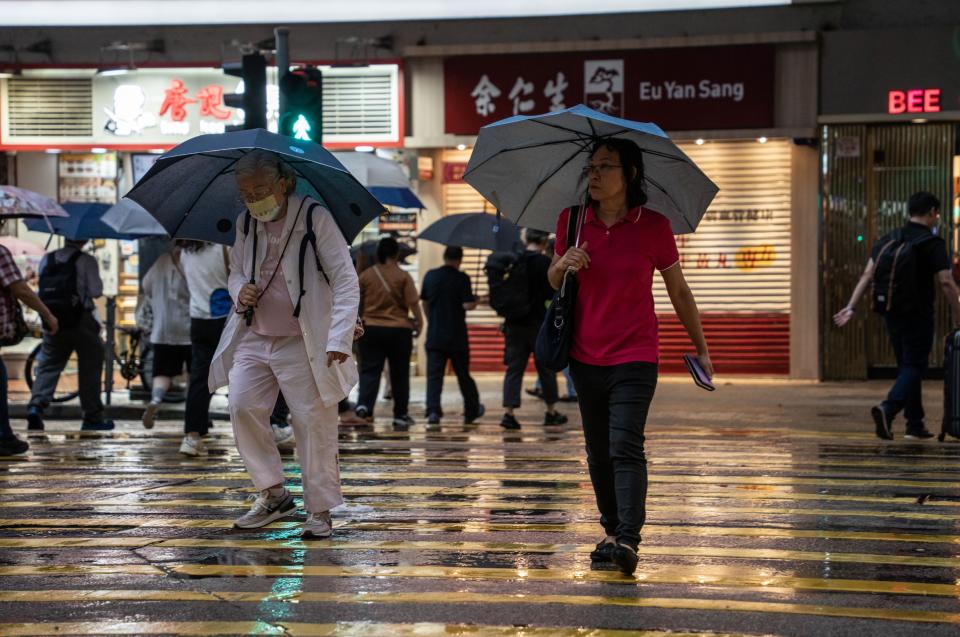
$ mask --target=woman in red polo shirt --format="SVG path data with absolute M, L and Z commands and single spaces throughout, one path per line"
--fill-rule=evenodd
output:
M 557 227 L 556 253 L 549 272 L 550 283 L 558 289 L 568 268 L 577 272 L 579 287 L 576 305 L 570 369 L 579 400 L 588 457 L 588 466 L 606 536 L 591 554 L 593 562 L 614 562 L 626 574 L 635 572 L 640 531 L 644 523 L 647 486 L 647 470 L 644 449 L 644 427 L 658 378 L 658 327 L 652 290 L 654 269 L 660 271 L 675 310 L 695 346 L 701 364 L 710 376 L 714 375 L 695 299 L 683 276 L 676 245 L 669 221 L 658 213 L 642 207 L 645 201 L 642 151 L 630 140 L 611 139 L 598 142 L 583 173 L 588 180 L 588 203 L 578 224 L 578 235 L 566 250 L 569 209 L 562 212 Z

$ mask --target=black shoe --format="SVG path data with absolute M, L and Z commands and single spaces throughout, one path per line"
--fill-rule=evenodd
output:
M 464 414 L 464 424 L 474 424 L 477 420 L 485 415 L 485 405 L 479 403 L 476 413 L 472 414 Z
M 14 435 L 10 435 L 12 436 L 0 439 L 0 456 L 10 456 L 24 453 L 28 450 L 30 446 L 28 442 L 21 440 Z
M 31 407 L 28 411 L 26 420 L 28 424 L 27 429 L 30 430 L 42 431 L 45 427 L 41 411 L 35 407 Z
M 544 425 L 547 426 L 562 425 L 568 423 L 568 417 L 560 412 L 555 411 L 553 412 L 546 412 L 544 420 Z
M 871 414 L 875 423 L 875 430 L 877 437 L 886 440 L 893 440 L 892 427 L 891 419 L 881 405 L 871 408 Z
M 500 426 L 508 430 L 517 430 L 521 428 L 520 424 L 514 416 L 510 414 L 504 414 L 500 422 Z
M 616 542 L 609 542 L 605 539 L 597 544 L 595 549 L 590 554 L 591 562 L 602 562 L 606 563 L 612 561 L 612 554 L 616 546 Z
M 543 395 L 542 389 L 534 388 L 532 389 L 524 389 L 525 393 L 535 398 L 542 399 Z
M 638 556 L 635 550 L 625 545 L 618 543 L 611 553 L 611 561 L 626 575 L 632 575 L 636 570 L 638 563 Z
M 81 431 L 106 431 L 113 430 L 115 426 L 113 420 L 105 420 L 96 423 L 83 421 L 81 428 Z
M 935 436 L 921 424 L 919 427 L 908 427 L 904 436 L 905 439 L 921 440 L 933 438 Z
M 433 412 L 428 414 L 427 419 L 427 424 L 434 425 L 440 424 L 441 419 L 439 414 Z
M 411 425 L 415 424 L 415 420 L 408 415 L 398 417 L 394 417 L 392 422 L 394 430 L 401 431 L 407 431 Z
M 371 418 L 368 408 L 362 405 L 358 405 L 354 410 L 355 415 L 359 418 L 366 420 Z

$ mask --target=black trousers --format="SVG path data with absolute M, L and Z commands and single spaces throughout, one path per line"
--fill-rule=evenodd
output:
M 528 363 L 529 357 L 533 354 L 536 340 L 540 326 L 512 325 L 505 325 L 505 338 L 504 363 L 507 367 L 504 378 L 503 387 L 503 408 L 519 408 L 521 404 L 521 393 L 524 373 Z M 545 368 L 535 359 L 536 367 L 543 393 L 543 400 L 549 405 L 558 402 L 558 390 L 556 378 L 556 374 Z
M 389 372 L 394 405 L 393 412 L 396 418 L 408 416 L 410 384 L 409 371 L 412 349 L 412 329 L 380 326 L 366 326 L 364 336 L 358 341 L 359 351 L 360 372 L 358 406 L 363 405 L 373 415 L 385 361 L 389 361 Z
M 447 360 L 451 361 L 464 402 L 464 413 L 466 417 L 475 416 L 479 411 L 479 394 L 476 383 L 469 374 L 469 349 L 457 350 L 427 349 L 427 376 L 426 409 L 428 415 L 434 413 L 442 417 L 441 398 Z
M 101 384 L 104 364 L 104 344 L 100 337 L 100 326 L 92 312 L 86 310 L 76 326 L 59 330 L 55 336 L 44 330 L 40 360 L 39 358 L 29 406 L 43 410 L 50 404 L 61 374 L 73 352 L 77 353 L 79 395 L 84 422 L 98 423 L 104 420 L 104 407 L 101 397 Z
M 579 399 L 590 475 L 601 517 L 600 522 L 608 535 L 617 537 L 618 541 L 636 548 L 640 541 L 640 531 L 645 521 L 645 504 L 648 482 L 644 443 L 644 430 L 647 416 L 657 383 L 658 368 L 655 363 L 637 362 L 608 366 L 588 365 L 571 359 L 570 370 Z
M 209 367 L 217 347 L 226 322 L 226 317 L 217 319 L 191 319 L 190 331 L 192 352 L 191 359 L 191 372 L 185 408 L 185 433 L 195 432 L 201 435 L 206 435 L 209 428 L 209 406 L 212 395 L 208 388 Z
M 922 403 L 922 379 L 928 365 L 929 356 L 934 340 L 935 325 L 933 316 L 914 316 L 886 315 L 885 319 L 891 341 L 896 357 L 898 369 L 897 377 L 889 392 L 883 407 L 890 416 L 895 416 L 902 410 L 907 421 L 907 431 L 923 429 L 925 415 Z

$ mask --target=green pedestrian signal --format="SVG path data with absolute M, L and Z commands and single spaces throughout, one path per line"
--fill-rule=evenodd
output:
M 312 67 L 302 67 L 290 71 L 280 80 L 279 87 L 283 97 L 284 108 L 280 115 L 278 123 L 279 133 L 295 139 L 322 143 L 323 100 L 322 95 L 322 75 L 319 69 Z
M 311 128 L 312 128 L 308 120 L 301 114 L 299 114 L 292 127 L 293 135 L 294 138 L 300 140 L 312 141 L 310 134 Z

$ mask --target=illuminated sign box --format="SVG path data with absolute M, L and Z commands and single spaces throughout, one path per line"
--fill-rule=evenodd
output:
M 937 88 L 927 89 L 893 90 L 888 91 L 888 114 L 914 113 L 933 113 L 940 112 L 941 89 Z

